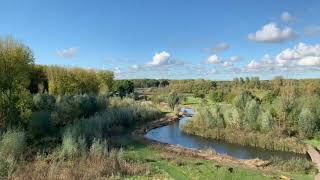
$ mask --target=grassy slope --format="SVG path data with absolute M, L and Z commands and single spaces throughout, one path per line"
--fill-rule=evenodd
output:
M 319 150 L 320 150 L 320 140 L 314 139 L 310 139 L 312 140 L 305 140 L 304 142 L 311 145 L 315 147 Z
M 129 139 L 129 138 L 125 136 L 117 139 L 116 142 L 124 147 L 124 157 L 128 160 L 132 161 L 145 163 L 150 167 L 150 171 L 149 175 L 143 176 L 125 177 L 131 179 L 199 179 L 271 179 L 275 177 L 273 176 L 279 177 L 279 174 L 265 176 L 260 172 L 256 170 L 246 169 L 239 167 L 233 167 L 235 172 L 231 173 L 227 170 L 230 166 L 223 165 L 219 168 L 216 167 L 217 163 L 210 161 L 186 156 L 182 155 L 178 155 L 171 153 L 166 152 L 162 152 Z M 283 174 L 296 179 L 313 179 L 313 175 L 297 174 Z

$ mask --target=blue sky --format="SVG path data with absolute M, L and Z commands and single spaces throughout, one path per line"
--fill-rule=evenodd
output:
M 204 0 L 96 0 L 87 1 L 55 0 L 0 0 L 0 37 L 10 35 L 31 47 L 39 64 L 53 64 L 71 67 L 78 66 L 86 68 L 107 69 L 114 71 L 117 78 L 166 78 L 175 79 L 196 78 L 215 79 L 219 80 L 242 76 L 258 76 L 262 79 L 269 79 L 277 75 L 293 78 L 315 78 L 320 77 L 320 0 L 304 0 L 226 0 L 222 1 Z

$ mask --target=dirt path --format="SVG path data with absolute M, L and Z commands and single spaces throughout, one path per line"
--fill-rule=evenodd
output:
M 307 151 L 310 157 L 311 157 L 312 163 L 313 161 L 316 165 L 318 169 L 319 173 L 315 176 L 315 180 L 320 180 L 320 154 L 315 148 L 310 145 L 307 145 Z

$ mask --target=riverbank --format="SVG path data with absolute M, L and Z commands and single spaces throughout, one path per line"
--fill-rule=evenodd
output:
M 181 146 L 167 144 L 145 138 L 144 135 L 150 130 L 176 122 L 178 119 L 177 117 L 171 118 L 173 117 L 167 117 L 147 124 L 134 131 L 131 135 L 131 138 L 138 142 L 150 147 L 153 149 L 168 153 L 174 153 L 174 154 L 203 159 L 229 166 L 237 166 L 243 168 L 250 169 L 256 171 L 260 171 L 266 174 L 283 174 L 283 172 L 278 170 L 281 168 L 274 166 L 268 161 L 263 161 L 258 159 L 244 160 L 239 159 L 229 156 L 218 154 L 213 151 L 209 150 L 199 150 L 181 147 Z M 289 176 L 293 176 L 291 173 Z
M 196 123 L 189 122 L 182 127 L 182 131 L 188 134 L 194 135 L 206 138 L 212 138 L 210 139 L 220 140 L 231 143 L 238 144 L 245 146 L 249 146 L 269 150 L 276 150 L 288 152 L 292 152 L 302 154 L 306 154 L 306 149 L 304 145 L 300 143 L 294 138 L 282 138 L 276 137 L 272 134 L 266 134 L 244 131 L 225 128 L 224 129 L 214 128 L 207 128 L 205 129 L 196 125 Z

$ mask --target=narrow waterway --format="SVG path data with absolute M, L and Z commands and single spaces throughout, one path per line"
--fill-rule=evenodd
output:
M 184 116 L 178 121 L 172 124 L 154 129 L 148 132 L 145 136 L 147 138 L 161 142 L 170 144 L 179 145 L 183 147 L 199 149 L 214 149 L 217 153 L 232 156 L 241 159 L 248 159 L 259 158 L 265 160 L 269 160 L 272 156 L 277 157 L 282 159 L 286 159 L 294 157 L 301 157 L 306 158 L 306 156 L 304 155 L 293 153 L 288 152 L 278 151 L 265 150 L 261 148 L 257 148 L 228 143 L 223 141 L 208 139 L 197 136 L 187 134 L 181 131 L 180 127 L 192 117 L 188 117 Z M 182 109 L 192 115 L 192 109 L 184 109 Z

